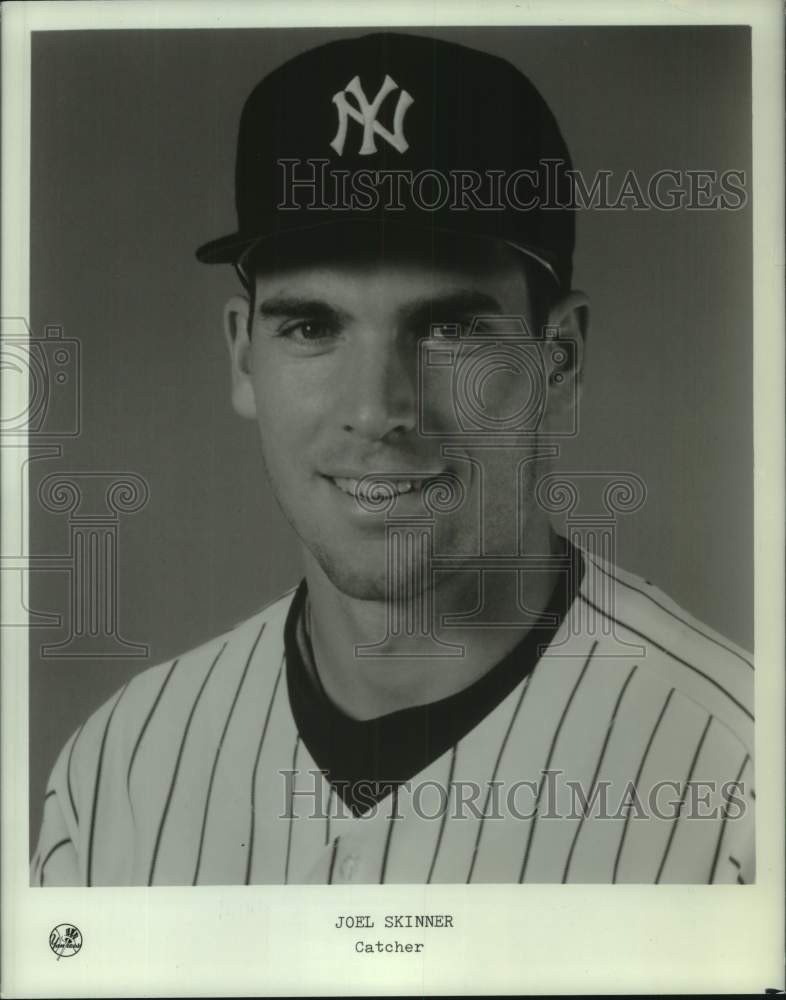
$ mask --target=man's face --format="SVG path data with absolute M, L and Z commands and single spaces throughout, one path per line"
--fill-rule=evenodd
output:
M 444 345 L 434 325 L 457 325 L 466 333 L 476 316 L 522 316 L 535 335 L 526 278 L 516 256 L 496 253 L 493 260 L 439 266 L 408 258 L 368 265 L 356 260 L 282 268 L 257 275 L 249 338 L 241 308 L 228 309 L 236 410 L 258 421 L 266 470 L 280 505 L 310 555 L 339 591 L 361 599 L 390 599 L 390 570 L 397 581 L 415 568 L 416 590 L 434 582 L 421 572 L 427 560 L 423 535 L 415 531 L 404 559 L 390 561 L 385 524 L 390 517 L 431 520 L 434 554 L 455 557 L 458 571 L 462 557 L 480 554 L 481 530 L 484 553 L 515 553 L 520 543 L 543 529 L 543 518 L 533 501 L 533 486 L 545 459 L 532 457 L 540 437 L 529 432 L 502 448 L 490 434 L 458 436 L 455 367 L 466 355 L 465 347 L 452 347 L 453 366 L 422 369 L 422 394 L 417 380 L 425 349 Z M 533 391 L 532 371 L 505 362 L 486 364 L 476 401 L 492 424 L 526 408 Z M 396 486 L 391 510 L 370 510 L 362 480 L 371 474 L 387 478 Z M 430 482 L 442 475 L 458 489 L 452 511 L 435 513 L 428 505 Z M 547 363 L 541 385 L 547 410 L 554 406 Z M 529 356 L 542 351 L 542 345 L 531 344 Z M 488 332 L 490 352 L 496 342 Z

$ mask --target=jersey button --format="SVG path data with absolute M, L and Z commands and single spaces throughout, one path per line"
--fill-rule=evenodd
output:
M 359 858 L 354 855 L 347 855 L 343 860 L 340 867 L 340 874 L 343 881 L 351 881 L 354 877 L 357 871 L 359 864 Z

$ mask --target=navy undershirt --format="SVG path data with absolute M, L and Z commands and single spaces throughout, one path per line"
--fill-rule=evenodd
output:
M 396 711 L 368 720 L 353 720 L 330 700 L 319 679 L 305 625 L 307 587 L 304 579 L 295 593 L 285 624 L 284 637 L 289 698 L 297 728 L 314 761 L 354 813 L 359 815 L 397 786 L 417 774 L 453 746 L 495 708 L 534 668 L 540 652 L 551 642 L 579 588 L 585 568 L 580 552 L 565 539 L 561 539 L 570 558 L 570 572 L 560 572 L 552 594 L 541 615 L 519 643 L 482 677 L 459 692 L 434 702 Z

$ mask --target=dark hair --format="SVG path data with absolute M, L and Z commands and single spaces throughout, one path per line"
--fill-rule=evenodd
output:
M 557 303 L 564 293 L 551 273 L 544 267 L 537 262 L 523 255 L 522 268 L 526 280 L 531 309 L 531 316 L 534 327 L 530 332 L 533 336 L 539 335 L 546 324 L 553 306 Z

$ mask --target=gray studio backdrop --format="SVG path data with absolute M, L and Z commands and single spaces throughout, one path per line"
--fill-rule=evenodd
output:
M 231 269 L 200 266 L 192 253 L 201 241 L 232 229 L 235 132 L 242 101 L 260 77 L 293 54 L 324 41 L 365 30 L 283 30 L 46 32 L 33 38 L 31 328 L 40 337 L 48 324 L 79 345 L 79 435 L 58 438 L 61 457 L 34 456 L 30 464 L 31 550 L 41 563 L 30 575 L 30 607 L 62 618 L 61 624 L 30 631 L 30 835 L 36 837 L 46 776 L 61 745 L 84 718 L 134 673 L 224 631 L 299 580 L 296 544 L 265 483 L 254 426 L 234 417 L 229 402 L 220 308 L 236 287 Z M 565 448 L 563 469 L 634 472 L 646 482 L 649 497 L 642 509 L 618 523 L 618 564 L 651 580 L 705 622 L 750 649 L 752 645 L 752 243 L 750 207 L 740 211 L 587 211 L 579 214 L 575 285 L 589 291 L 594 305 L 581 418 L 582 436 Z M 645 178 L 665 168 L 750 171 L 750 35 L 746 28 L 437 29 L 433 33 L 505 56 L 529 74 L 557 114 L 578 168 L 586 175 L 608 169 L 620 178 L 631 168 Z M 88 656 L 99 647 L 69 642 L 76 538 L 100 561 L 106 545 L 116 546 L 118 633 L 147 650 L 118 646 L 115 656 Z M 36 493 L 46 477 L 60 473 L 78 482 L 82 494 L 131 472 L 147 485 L 150 497 L 133 513 L 94 497 L 79 512 L 50 489 L 47 510 Z M 74 402 L 58 389 L 52 392 L 49 430 L 72 423 Z

